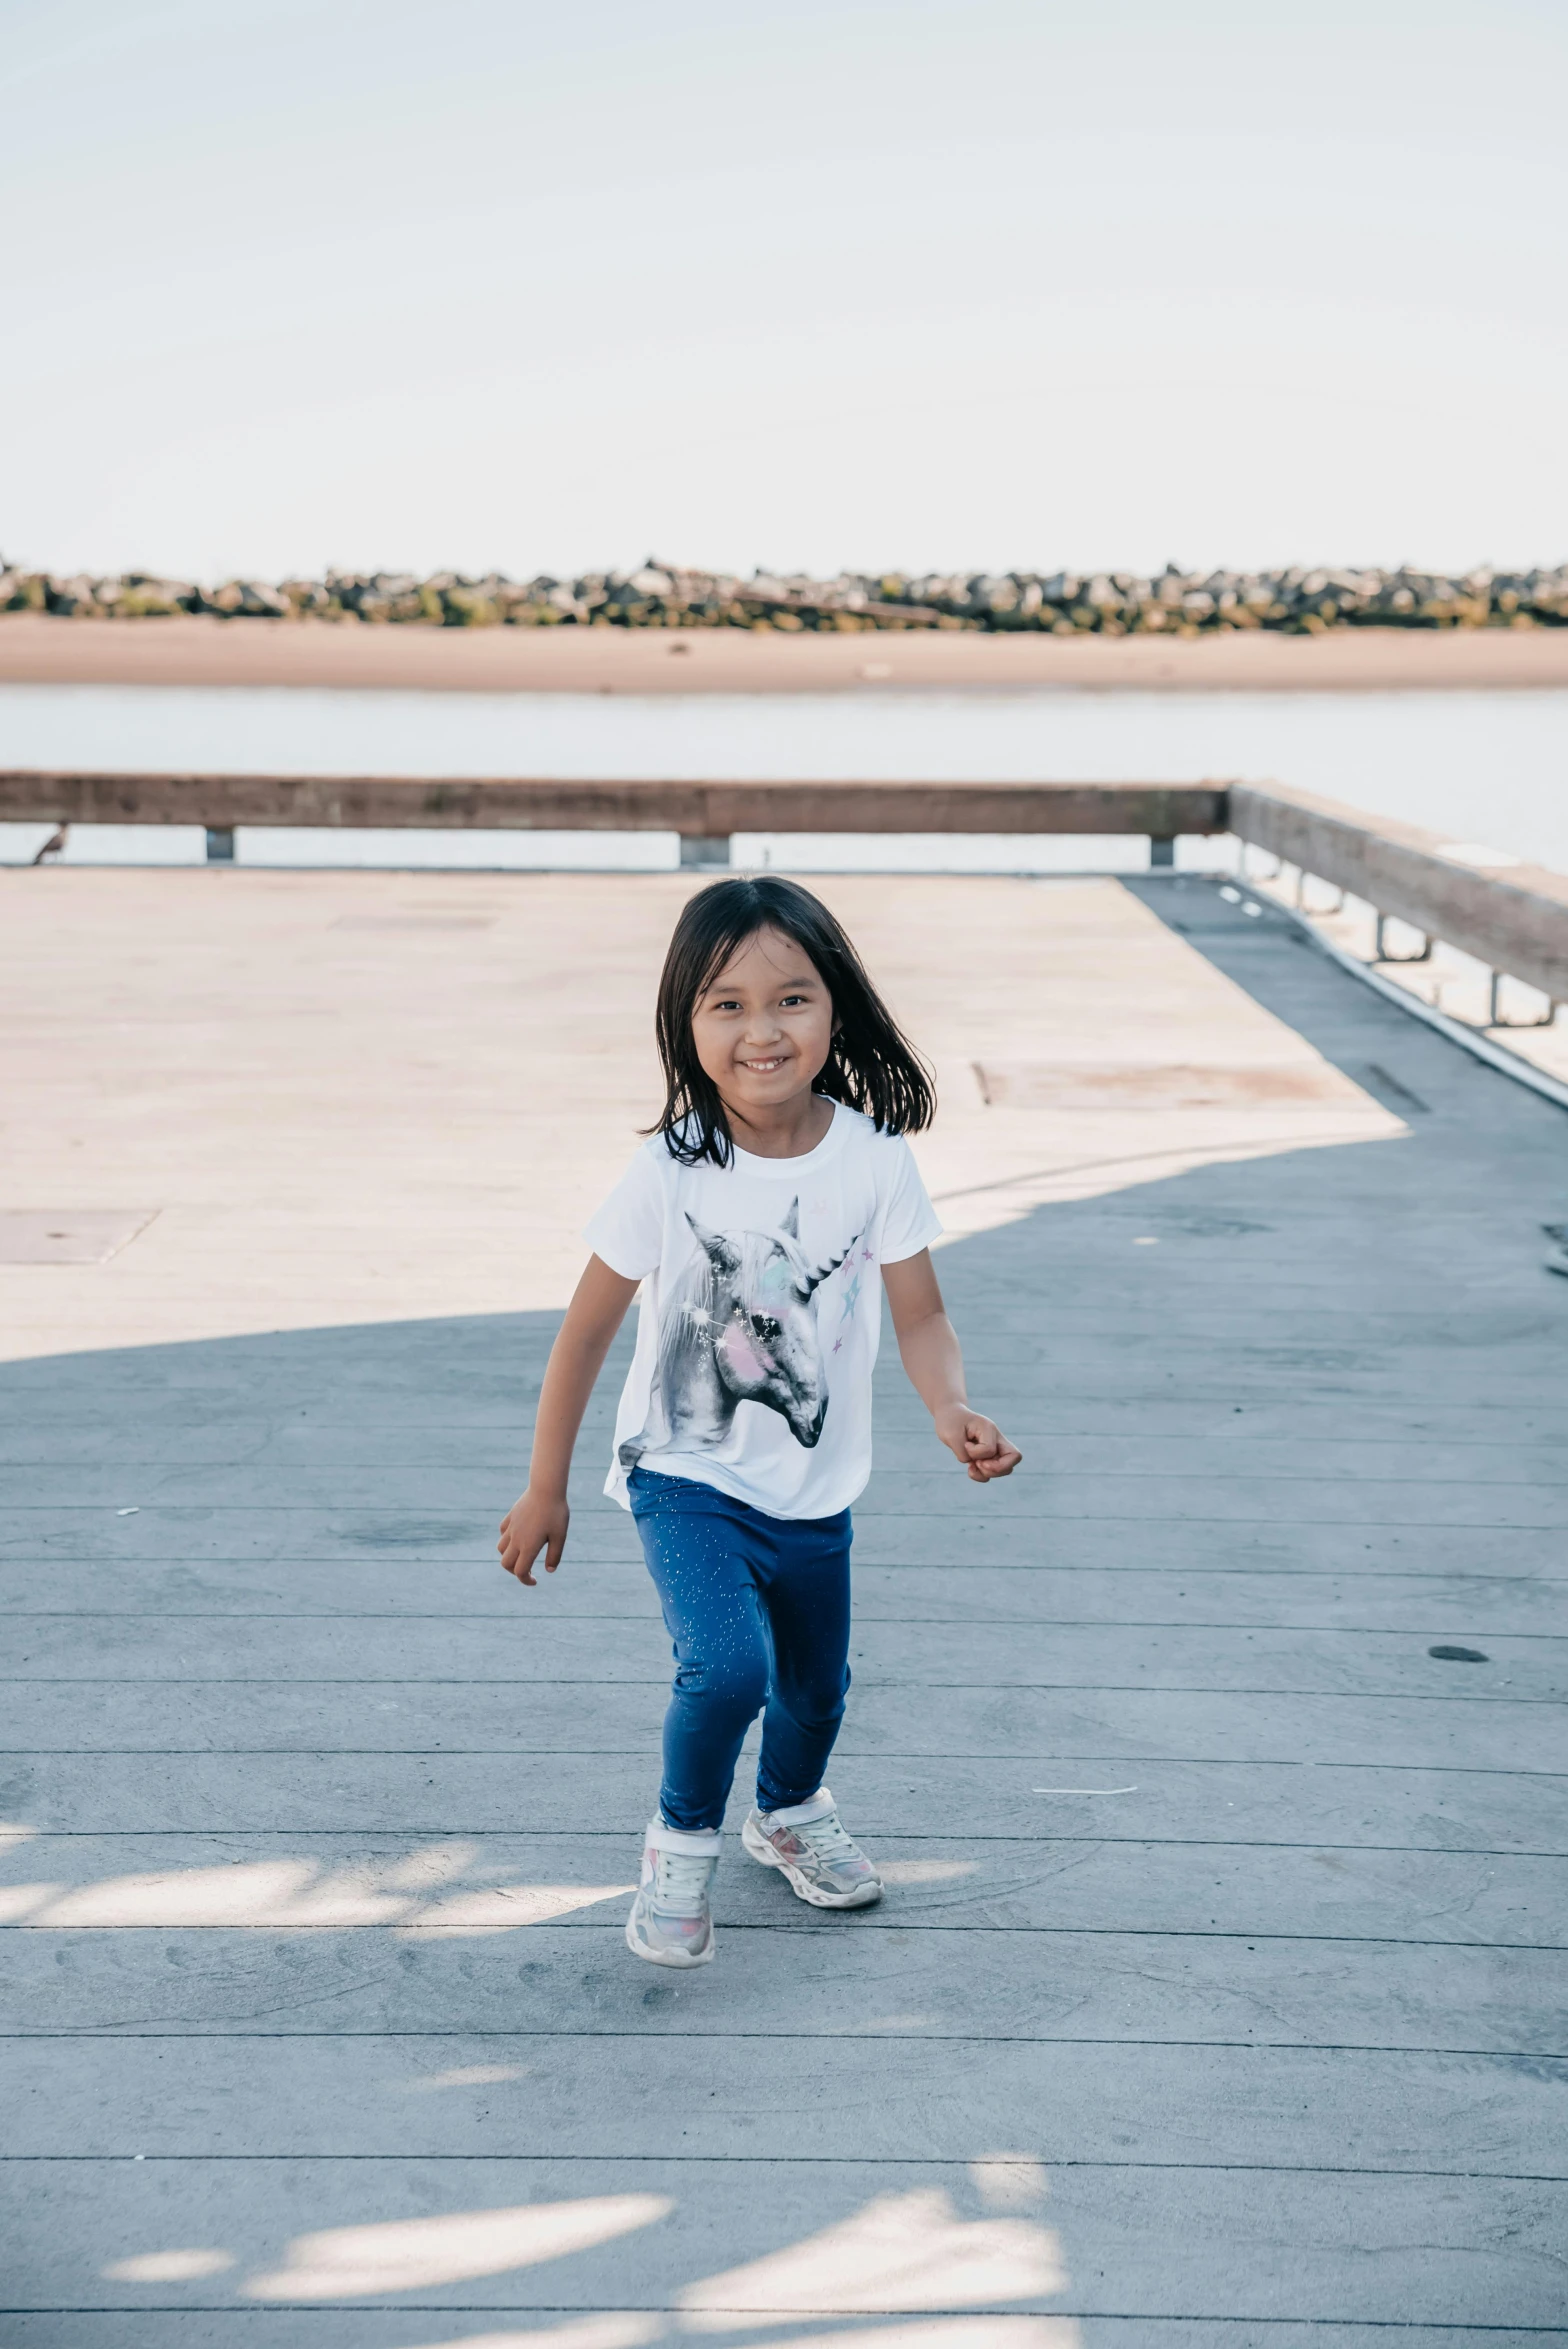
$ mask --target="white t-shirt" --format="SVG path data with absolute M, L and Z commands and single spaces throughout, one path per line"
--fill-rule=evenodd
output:
M 832 1516 L 863 1491 L 872 1466 L 871 1377 L 880 1339 L 882 1266 L 915 1256 L 942 1231 L 906 1142 L 838 1103 L 829 1132 L 811 1153 L 786 1160 L 736 1150 L 731 1166 L 683 1165 L 671 1157 L 661 1134 L 651 1137 L 585 1231 L 600 1260 L 625 1278 L 642 1280 L 636 1351 L 618 1409 L 608 1494 L 628 1506 L 627 1476 L 633 1466 L 704 1482 L 777 1518 L 802 1519 Z

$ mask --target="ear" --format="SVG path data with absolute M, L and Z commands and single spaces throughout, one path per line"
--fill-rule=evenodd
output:
M 710 1231 L 702 1226 L 687 1212 L 686 1219 L 696 1238 L 708 1256 L 714 1271 L 733 1279 L 740 1270 L 740 1254 L 723 1234 Z
M 787 1236 L 798 1242 L 799 1236 L 799 1205 L 798 1196 L 791 1201 L 789 1209 L 781 1221 L 780 1228 Z

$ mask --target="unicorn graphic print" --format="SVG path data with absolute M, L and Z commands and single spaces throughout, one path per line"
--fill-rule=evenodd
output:
M 646 1451 L 700 1452 L 715 1449 L 728 1439 L 741 1403 L 750 1402 L 780 1415 L 799 1446 L 815 1448 L 825 1423 L 829 1400 L 817 1310 L 818 1292 L 854 1251 L 860 1234 L 827 1263 L 813 1263 L 801 1248 L 798 1196 L 775 1229 L 723 1232 L 708 1228 L 687 1211 L 684 1218 L 696 1242 L 691 1261 L 675 1283 L 660 1319 L 656 1370 L 645 1429 L 619 1446 L 620 1465 L 629 1470 Z

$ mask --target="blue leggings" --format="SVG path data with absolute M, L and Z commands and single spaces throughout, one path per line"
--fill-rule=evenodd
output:
M 631 1504 L 678 1664 L 663 1733 L 662 1816 L 668 1826 L 692 1832 L 720 1827 L 744 1736 L 759 1711 L 765 1709 L 757 1785 L 757 1806 L 765 1810 L 794 1807 L 817 1792 L 838 1733 L 848 1685 L 850 1511 L 819 1520 L 775 1519 L 700 1482 L 636 1468 L 629 1479 Z

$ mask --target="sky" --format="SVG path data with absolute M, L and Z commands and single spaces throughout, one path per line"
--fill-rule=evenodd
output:
M 503 0 L 274 0 L 257 10 L 199 0 L 0 0 L 0 113 L 9 233 L 0 243 L 0 554 L 42 568 L 275 577 L 337 566 L 565 574 L 656 559 L 740 570 L 1134 568 L 1315 562 L 1515 565 L 1568 559 L 1568 288 L 1560 242 L 1568 207 L 1568 11 L 1559 0 L 1160 0 L 789 0 L 599 0 L 589 9 Z

